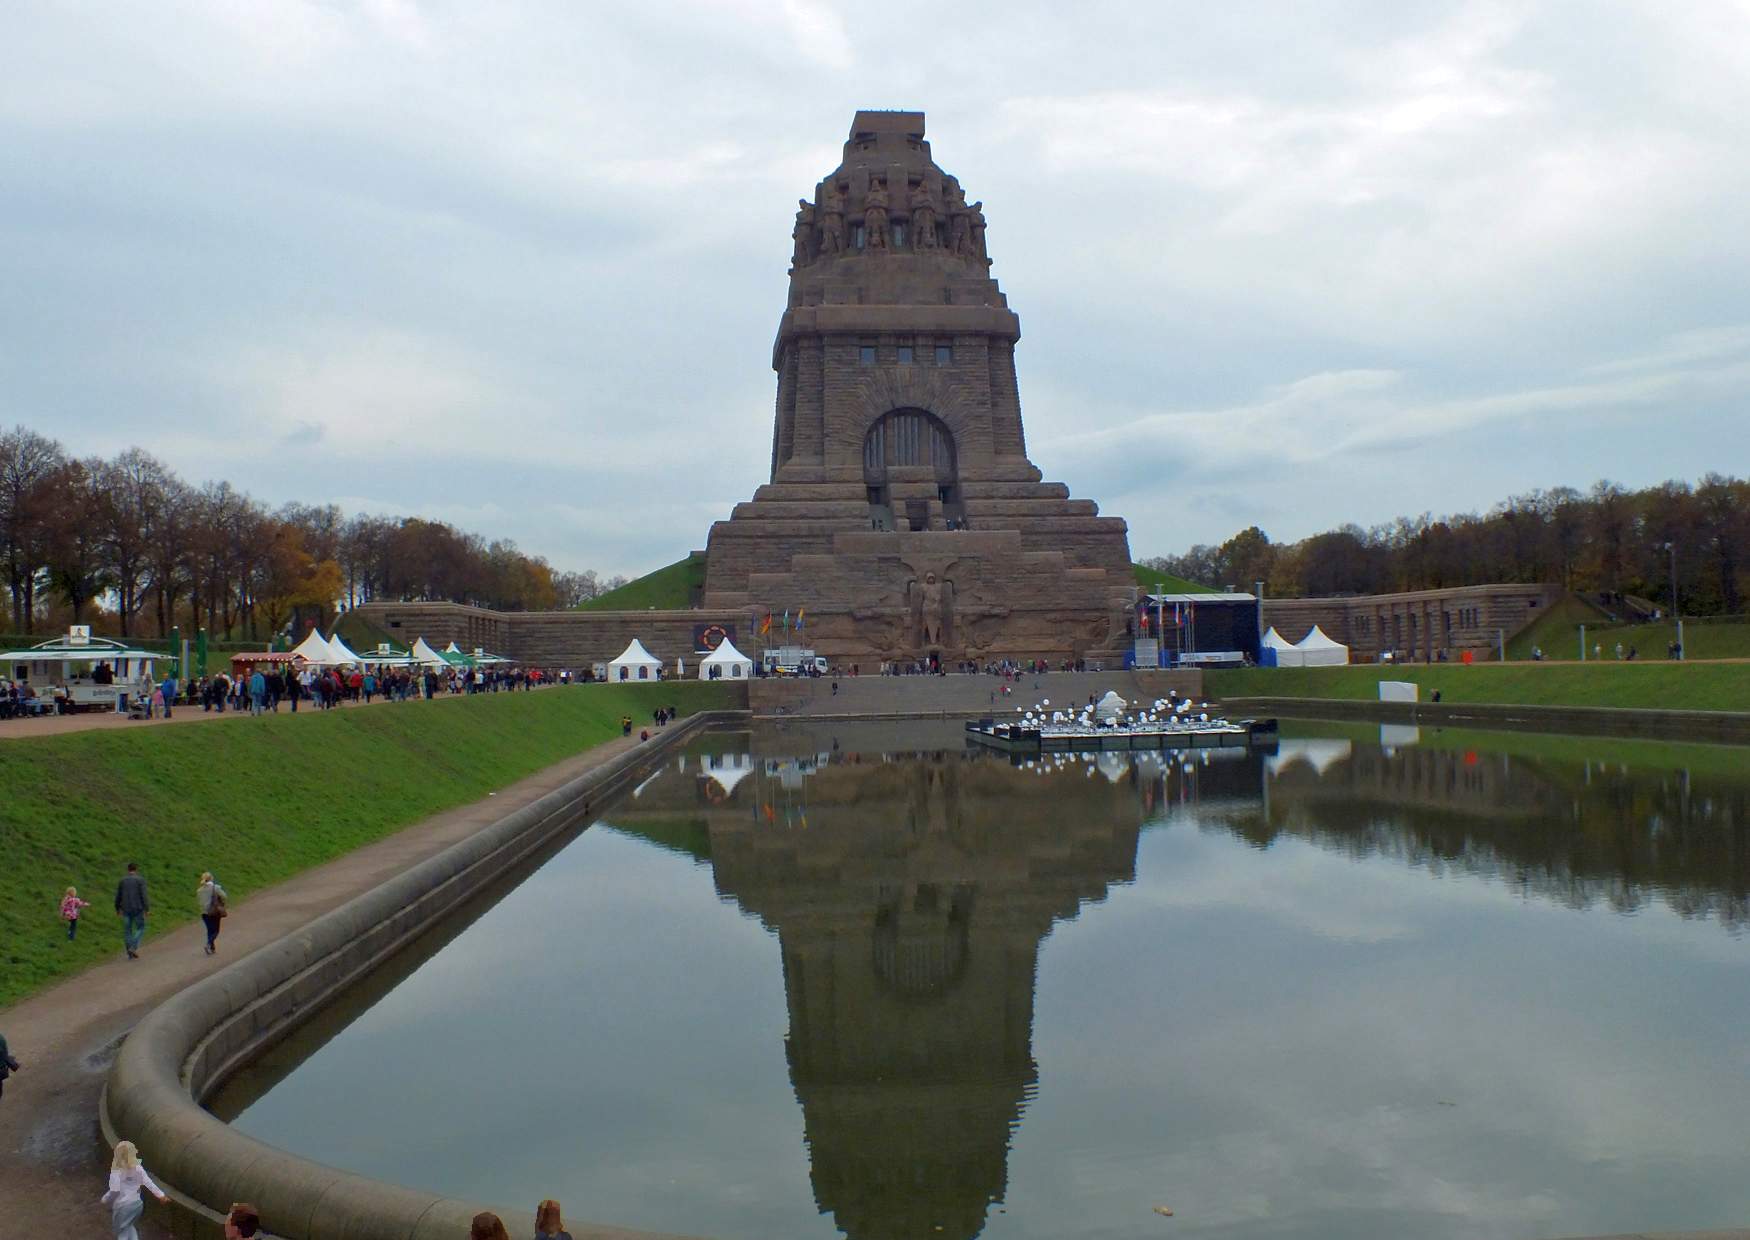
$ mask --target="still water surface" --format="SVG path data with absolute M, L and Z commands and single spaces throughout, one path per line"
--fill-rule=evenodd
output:
M 1615 741 L 1287 725 L 1277 752 L 1205 751 L 1188 764 L 1131 754 L 1028 764 L 961 748 L 957 730 L 873 725 L 713 736 L 667 766 L 492 903 L 484 902 L 228 1089 L 214 1105 L 246 1132 L 322 1162 L 460 1197 L 527 1205 L 553 1195 L 576 1217 L 716 1238 L 785 1238 L 1524 1237 L 1750 1224 L 1750 939 L 1750 763 L 1744 750 Z

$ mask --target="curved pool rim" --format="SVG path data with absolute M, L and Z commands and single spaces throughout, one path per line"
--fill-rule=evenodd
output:
M 151 1011 L 126 1037 L 104 1086 L 98 1115 L 105 1142 L 132 1139 L 170 1200 L 166 1220 L 176 1237 L 219 1236 L 231 1202 L 248 1200 L 259 1208 L 266 1233 L 275 1240 L 447 1240 L 467 1235 L 474 1214 L 493 1209 L 512 1227 L 528 1211 L 407 1188 L 315 1162 L 247 1136 L 207 1111 L 202 1104 L 232 1075 L 283 1040 L 317 1012 L 521 862 L 642 778 L 674 749 L 713 726 L 745 721 L 745 712 L 719 711 L 692 715 L 645 744 L 618 756 L 180 992 Z M 571 1230 L 604 1240 L 686 1240 L 672 1235 L 586 1222 Z

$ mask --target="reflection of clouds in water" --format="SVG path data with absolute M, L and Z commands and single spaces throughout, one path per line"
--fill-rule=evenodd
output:
M 1130 1234 L 1138 1180 L 1179 1210 L 1174 1228 L 1187 1234 L 1522 1236 L 1667 1225 L 1737 1180 L 1746 1053 L 1733 1031 L 1743 1020 L 1743 944 L 1659 908 L 1632 919 L 1526 899 L 1478 882 L 1439 882 L 1385 861 L 1356 862 L 1287 840 L 1261 854 L 1222 834 L 1153 831 L 1143 837 L 1136 886 L 1113 893 L 1106 911 L 1055 930 L 1040 958 L 1038 997 L 1041 1091 L 1012 1155 L 1013 1211 L 1026 1216 L 1054 1198 L 1118 1203 L 1079 1230 Z M 1081 1143 L 1046 1151 L 1031 1140 L 1085 1106 L 1099 1114 Z M 1159 955 L 1125 960 L 1125 1011 L 1102 1010 L 1120 943 L 1160 943 Z M 1688 946 L 1693 968 L 1671 970 L 1668 950 Z M 1131 1049 L 1118 1071 L 1103 1048 L 1109 1044 Z M 1721 1217 L 1750 1212 L 1747 1191 Z M 994 1224 L 989 1240 L 1018 1234 Z

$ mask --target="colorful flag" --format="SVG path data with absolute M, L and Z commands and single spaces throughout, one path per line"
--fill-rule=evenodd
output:
M 804 625 L 805 607 L 798 609 L 795 628 L 796 627 L 797 631 L 801 631 Z
M 786 633 L 788 633 L 790 626 L 790 614 L 787 608 L 783 615 L 783 622 Z
M 773 623 L 773 618 L 772 613 L 768 612 L 761 623 L 759 631 L 762 636 L 769 634 Z

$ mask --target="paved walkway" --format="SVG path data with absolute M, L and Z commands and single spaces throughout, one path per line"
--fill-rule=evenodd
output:
M 175 708 L 169 719 L 156 718 L 149 721 L 135 720 L 111 711 L 83 711 L 73 714 L 0 720 L 0 740 L 101 729 L 154 728 L 197 722 L 246 719 L 251 717 L 249 710 L 206 711 L 199 707 L 182 705 Z M 322 714 L 319 707 L 303 699 L 297 714 L 301 716 Z M 334 709 L 350 710 L 366 707 L 366 703 L 356 701 L 338 705 Z M 378 706 L 387 703 L 389 699 L 379 696 L 367 705 Z M 282 703 L 279 714 L 292 714 L 289 703 Z M 459 695 L 441 694 L 438 701 Z M 9 1240 L 3 1234 L 0 1240 Z
M 122 1038 L 148 1010 L 227 960 L 259 948 L 636 745 L 638 740 L 617 738 L 520 781 L 479 802 L 437 816 L 251 896 L 237 904 L 224 926 L 218 958 L 203 955 L 204 932 L 198 922 L 158 936 L 149 931 L 139 961 L 127 961 L 110 917 L 91 917 L 90 932 L 115 934 L 117 957 L 0 1012 L 0 1029 L 24 1069 L 6 1081 L 0 1117 L 0 1240 L 107 1236 L 107 1213 L 97 1204 L 108 1171 L 96 1120 L 101 1085 Z M 141 1225 L 142 1240 L 167 1240 L 165 1234 Z

